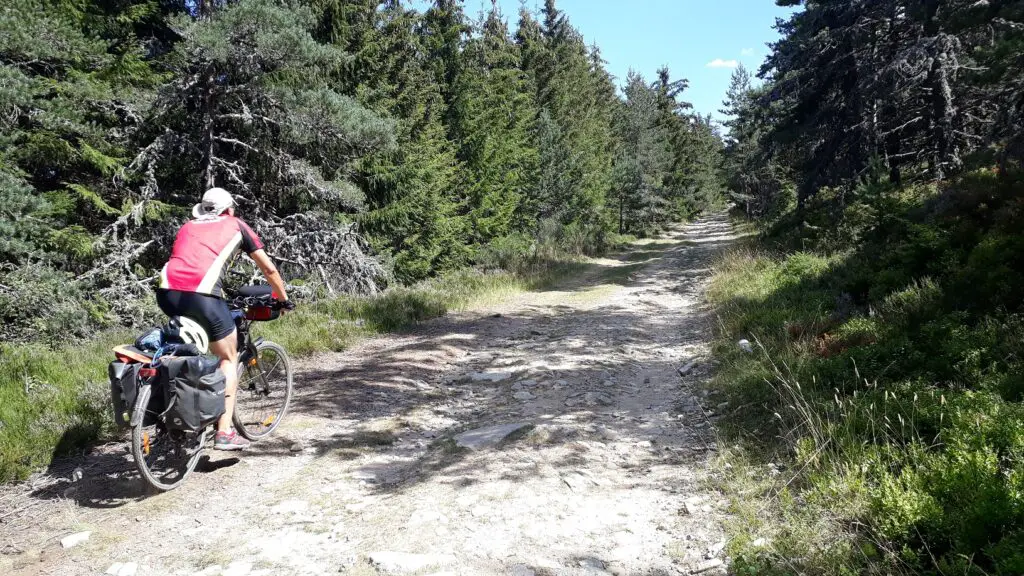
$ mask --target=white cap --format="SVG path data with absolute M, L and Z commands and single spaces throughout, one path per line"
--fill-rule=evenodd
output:
M 236 205 L 230 193 L 222 188 L 215 187 L 206 191 L 202 198 L 202 202 L 194 206 L 192 211 L 193 217 L 197 218 L 216 216 L 221 214 L 231 207 Z

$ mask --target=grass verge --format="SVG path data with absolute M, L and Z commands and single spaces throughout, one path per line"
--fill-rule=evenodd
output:
M 112 358 L 110 348 L 134 340 L 135 335 L 125 331 L 112 331 L 84 343 L 26 344 L 0 343 L 0 484 L 16 481 L 49 464 L 54 457 L 70 453 L 115 433 L 110 407 L 106 367 Z M 461 271 L 411 287 L 395 288 L 375 297 L 340 297 L 308 304 L 276 321 L 259 325 L 259 334 L 282 345 L 295 357 L 321 352 L 342 350 L 361 338 L 397 330 L 456 311 L 501 300 L 517 292 L 546 287 L 562 276 L 578 270 L 581 265 L 573 262 L 556 262 L 520 274 Z
M 728 449 L 721 455 L 721 486 L 733 503 L 730 547 L 736 574 L 1024 574 L 1024 316 L 1021 309 L 1021 235 L 1017 217 L 1023 205 L 1019 186 L 1000 190 L 992 179 L 978 203 L 968 202 L 977 183 L 968 178 L 941 197 L 921 197 L 901 188 L 844 208 L 862 216 L 861 223 L 847 238 L 832 238 L 832 250 L 785 252 L 768 249 L 770 237 L 729 254 L 719 262 L 708 294 L 719 316 L 714 353 L 721 365 L 712 386 L 728 398 L 732 410 L 721 426 Z M 749 352 L 737 343 L 743 338 L 753 343 Z

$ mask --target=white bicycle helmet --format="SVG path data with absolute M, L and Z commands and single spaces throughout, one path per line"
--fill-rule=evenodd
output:
M 178 318 L 180 325 L 179 335 L 183 342 L 187 344 L 193 344 L 203 354 L 208 354 L 209 337 L 205 330 L 196 322 L 188 317 L 180 316 Z

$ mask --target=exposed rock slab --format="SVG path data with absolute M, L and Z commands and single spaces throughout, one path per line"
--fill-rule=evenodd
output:
M 476 450 L 492 447 L 497 445 L 516 432 L 530 426 L 530 423 L 514 423 L 486 427 L 464 432 L 455 437 L 456 444 L 460 447 Z

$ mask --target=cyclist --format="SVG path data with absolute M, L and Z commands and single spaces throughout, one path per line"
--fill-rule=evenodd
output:
M 167 316 L 183 316 L 196 320 L 208 333 L 210 351 L 221 359 L 220 366 L 226 379 L 225 412 L 218 421 L 213 448 L 220 450 L 244 450 L 250 443 L 232 430 L 232 419 L 238 380 L 236 369 L 238 357 L 236 328 L 227 304 L 222 298 L 222 276 L 225 266 L 239 249 L 244 250 L 260 268 L 271 287 L 275 296 L 287 311 L 295 307 L 288 299 L 284 283 L 275 265 L 265 251 L 261 241 L 249 226 L 235 216 L 235 203 L 230 193 L 221 188 L 214 187 L 206 191 L 200 204 L 195 205 L 192 212 L 194 218 L 183 225 L 177 233 L 170 258 L 162 270 L 156 303 Z

